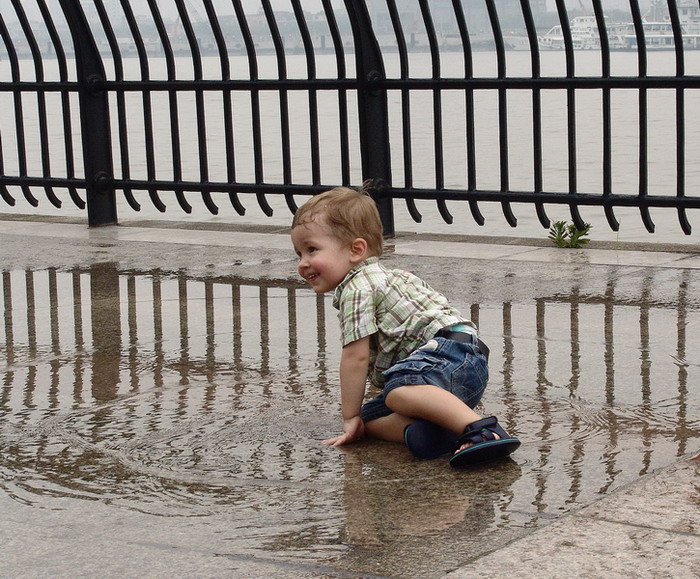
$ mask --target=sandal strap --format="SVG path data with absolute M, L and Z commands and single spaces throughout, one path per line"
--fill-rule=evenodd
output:
M 485 418 L 481 419 L 469 424 L 456 443 L 456 449 L 467 443 L 477 444 L 489 440 L 496 440 L 494 434 L 496 434 L 502 439 L 510 437 L 498 423 L 498 419 L 494 416 Z

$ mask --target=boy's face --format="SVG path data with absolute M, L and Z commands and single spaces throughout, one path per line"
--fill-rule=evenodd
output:
M 364 258 L 364 252 L 359 255 L 352 245 L 348 246 L 330 234 L 318 217 L 316 220 L 304 223 L 293 228 L 291 232 L 291 236 L 295 251 L 299 258 L 298 271 L 302 278 L 309 282 L 316 293 L 325 293 L 334 290 L 340 283 L 351 269 Z

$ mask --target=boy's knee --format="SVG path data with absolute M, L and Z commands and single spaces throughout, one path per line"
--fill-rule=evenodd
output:
M 425 393 L 426 389 L 438 388 L 431 385 L 425 384 L 417 385 L 411 384 L 396 387 L 387 394 L 385 396 L 385 402 L 388 407 L 395 412 L 401 409 L 403 404 L 407 402 L 411 402 L 415 400 L 417 396 L 420 396 Z
M 403 400 L 405 400 L 407 391 L 409 387 L 407 386 L 400 386 L 393 389 L 385 395 L 385 403 L 390 409 L 395 411 L 395 406 L 400 405 Z

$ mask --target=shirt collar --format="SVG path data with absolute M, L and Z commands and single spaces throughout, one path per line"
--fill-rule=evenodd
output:
M 333 305 L 337 310 L 339 306 L 340 297 L 344 289 L 348 284 L 361 270 L 367 266 L 379 262 L 379 257 L 375 256 L 371 256 L 361 262 L 355 266 L 347 273 L 345 277 L 336 288 L 334 292 Z

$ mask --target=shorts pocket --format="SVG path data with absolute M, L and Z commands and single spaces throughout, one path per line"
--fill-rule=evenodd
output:
M 487 385 L 489 375 L 488 366 L 482 356 L 468 356 L 464 364 L 455 370 L 451 377 L 451 392 L 472 408 L 479 402 Z
M 414 351 L 406 358 L 398 362 L 382 373 L 386 377 L 395 373 L 399 373 L 417 374 L 421 375 L 429 373 L 440 367 L 445 362 L 440 358 L 436 358 L 431 350 L 419 350 Z

